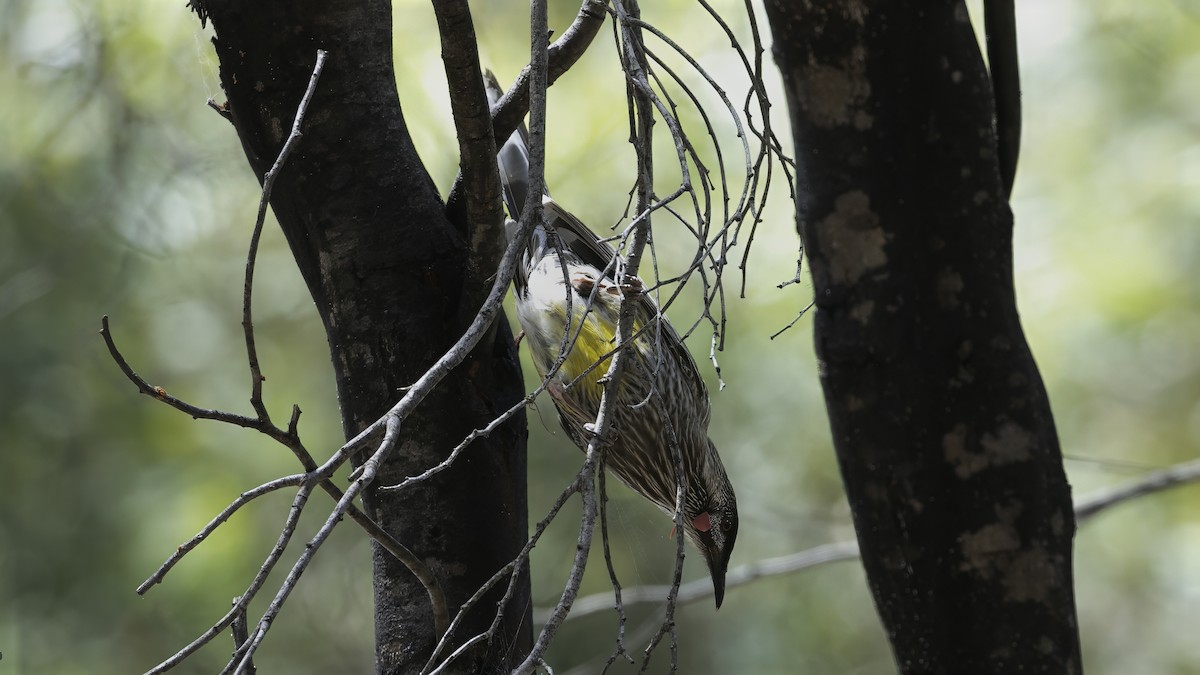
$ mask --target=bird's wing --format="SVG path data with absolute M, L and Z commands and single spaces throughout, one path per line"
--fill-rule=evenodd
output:
M 583 262 L 604 271 L 611 279 L 618 275 L 613 259 L 617 257 L 616 251 L 608 244 L 600 240 L 592 230 L 547 195 L 543 200 L 546 221 L 557 233 L 563 244 Z M 646 291 L 635 296 L 639 314 L 647 320 L 658 318 L 657 324 L 661 331 L 661 344 L 667 348 L 669 356 L 676 360 L 685 380 L 696 384 L 695 399 L 707 406 L 708 402 L 707 390 L 692 355 L 665 315 L 660 312 L 656 304 Z M 623 259 L 617 262 L 623 266 Z

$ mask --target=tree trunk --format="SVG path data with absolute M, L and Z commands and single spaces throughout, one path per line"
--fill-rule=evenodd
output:
M 282 148 L 320 47 L 330 54 L 306 118 L 303 139 L 276 182 L 270 202 L 323 320 L 330 346 L 346 437 L 351 437 L 387 410 L 462 332 L 461 317 L 471 317 L 476 309 L 460 307 L 463 271 L 467 263 L 462 234 L 445 218 L 444 206 L 409 137 L 397 96 L 392 61 L 392 10 L 387 0 L 348 3 L 275 0 L 249 3 L 226 0 L 192 0 L 199 17 L 213 21 L 228 110 L 254 172 L 261 180 Z M 398 495 L 368 490 L 367 513 L 427 562 L 441 581 L 452 614 L 485 581 L 516 556 L 527 537 L 525 422 L 521 415 L 474 444 L 451 469 Z M 482 426 L 524 395 L 515 346 L 504 320 L 496 331 L 403 425 L 401 441 L 375 484 L 388 485 L 435 465 L 475 427 Z M 377 546 L 373 556 L 378 673 L 418 672 L 437 640 L 425 588 L 399 562 Z M 523 656 L 531 643 L 527 574 L 493 643 L 460 663 L 455 672 L 508 672 L 507 659 Z M 460 641 L 488 628 L 502 587 L 457 631 Z
M 815 341 L 834 441 L 872 591 L 901 673 L 1081 673 L 1072 579 L 1073 511 L 1048 400 L 1022 332 L 1015 304 L 1011 246 L 1012 216 L 1001 185 L 989 81 L 964 3 L 919 0 L 816 3 L 768 0 L 767 7 L 794 127 L 800 201 L 798 225 L 807 247 L 816 293 Z

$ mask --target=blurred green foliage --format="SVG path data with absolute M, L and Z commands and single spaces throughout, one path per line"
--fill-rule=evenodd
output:
M 258 190 L 230 126 L 203 105 L 207 97 L 221 98 L 209 36 L 183 7 L 138 0 L 7 0 L 0 8 L 0 555 L 0 674 L 140 672 L 172 653 L 215 620 L 242 590 L 275 538 L 289 501 L 281 494 L 247 507 L 141 600 L 132 589 L 240 491 L 296 468 L 287 451 L 250 432 L 195 421 L 137 394 L 111 362 L 96 331 L 103 313 L 132 365 L 151 381 L 196 404 L 246 412 L 249 388 L 239 329 L 241 273 Z M 1025 142 L 1015 191 L 1017 281 L 1025 325 L 1049 388 L 1076 493 L 1083 495 L 1200 454 L 1200 227 L 1200 7 L 1195 0 L 1045 0 L 1018 7 L 1025 88 Z M 734 565 L 853 536 L 830 445 L 806 319 L 774 341 L 767 339 L 808 302 L 808 283 L 775 289 L 795 271 L 794 221 L 785 199 L 775 199 L 754 244 L 744 301 L 730 282 L 728 341 L 720 359 L 727 387 L 719 393 L 711 367 L 715 435 L 739 492 L 743 520 Z M 1200 489 L 1186 488 L 1118 508 L 1080 531 L 1077 548 L 1078 598 L 1087 669 L 1093 673 L 1184 674 L 1200 670 Z M 890 673 L 890 656 L 859 567 L 843 563 L 735 589 L 718 614 L 704 601 L 680 610 L 682 673 Z M 632 166 L 620 77 L 607 32 L 550 94 L 548 175 L 558 200 L 592 224 L 617 222 Z M 371 567 L 363 537 L 349 525 L 336 532 L 278 621 L 258 661 L 264 669 L 300 673 L 372 671 Z M 300 427 L 310 448 L 330 450 L 341 437 L 324 335 L 282 238 L 271 229 L 260 259 L 255 311 L 269 408 L 282 419 L 293 402 L 306 410 Z M 408 120 L 435 182 L 448 187 L 455 168 L 453 132 L 429 4 L 405 0 L 396 5 L 397 77 Z M 669 521 L 613 482 L 613 558 L 624 585 L 666 582 L 674 562 Z M 531 516 L 538 518 L 580 462 L 545 402 L 531 417 Z M 648 18 L 674 34 L 735 93 L 745 88 L 724 38 L 701 14 L 678 1 L 647 8 Z M 481 50 L 503 81 L 518 72 L 526 45 L 526 4 L 509 0 L 477 6 Z M 612 649 L 615 618 L 602 614 L 568 623 L 550 655 L 557 672 L 584 672 Z M 578 509 L 566 511 L 534 553 L 534 601 L 544 607 L 557 599 L 572 550 Z M 214 672 L 230 651 L 224 635 L 179 672 Z M 665 276 L 682 241 L 664 218 L 656 231 Z M 608 587 L 603 561 L 595 555 L 583 590 L 597 593 Z M 653 607 L 630 609 L 630 640 L 655 618 Z M 564 29 L 576 8 L 554 2 L 551 26 Z M 696 310 L 694 297 L 671 311 L 680 325 Z M 708 350 L 704 327 L 690 340 L 699 357 Z M 329 501 L 317 495 L 305 533 Z M 734 29 L 747 36 L 746 19 L 732 19 Z M 777 77 L 769 79 L 782 114 Z M 686 578 L 704 575 L 692 561 Z M 739 150 L 725 147 L 735 169 Z

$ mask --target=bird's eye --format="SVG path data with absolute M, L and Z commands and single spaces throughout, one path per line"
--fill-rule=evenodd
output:
M 732 529 L 732 524 L 729 520 L 724 520 L 720 526 L 722 531 L 727 532 Z

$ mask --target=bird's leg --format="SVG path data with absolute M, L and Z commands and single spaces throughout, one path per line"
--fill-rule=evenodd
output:
M 514 347 L 519 348 L 520 345 L 526 334 L 524 330 L 522 330 L 515 336 L 514 341 Z

